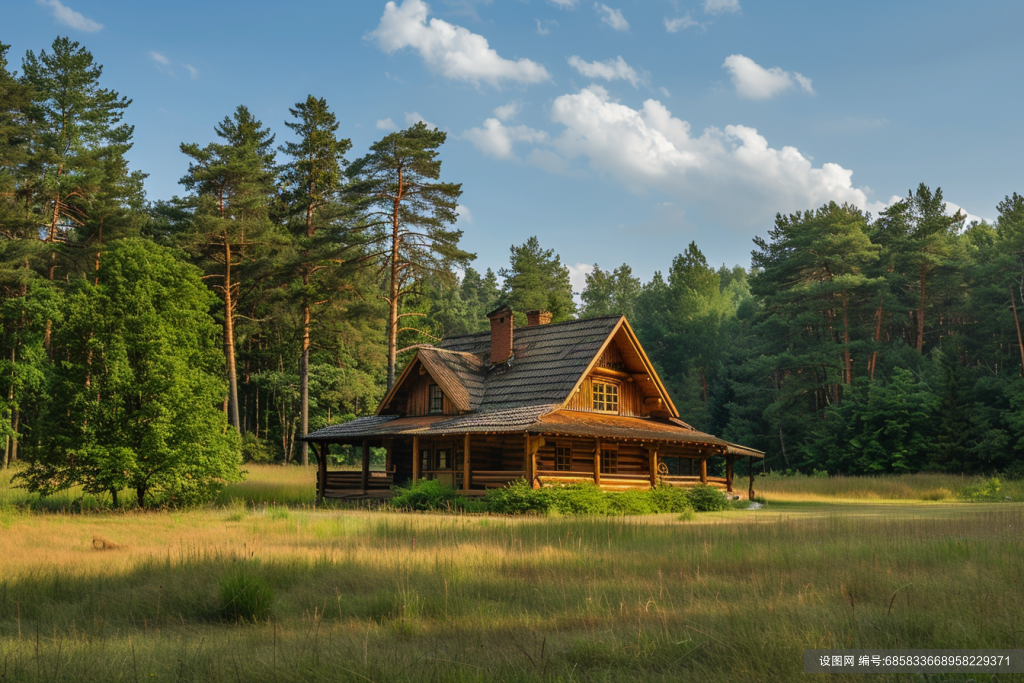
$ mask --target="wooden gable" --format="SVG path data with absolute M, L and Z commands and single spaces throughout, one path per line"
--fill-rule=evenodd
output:
M 430 410 L 430 386 L 439 386 L 443 396 L 441 414 L 456 415 L 463 412 L 451 397 L 452 391 L 434 377 L 417 351 L 417 356 L 407 365 L 376 411 L 378 415 L 419 416 L 439 413 Z
M 601 387 L 596 385 L 614 385 L 617 395 L 618 410 L 612 414 L 631 417 L 680 417 L 668 394 L 627 321 L 623 318 L 611 333 L 582 376 L 562 408 L 568 410 L 601 413 L 607 412 L 595 408 L 595 400 L 600 398 Z

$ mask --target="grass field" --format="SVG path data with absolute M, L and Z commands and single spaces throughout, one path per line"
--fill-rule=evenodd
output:
M 230 487 L 219 506 L 183 512 L 37 512 L 40 503 L 0 485 L 0 681 L 680 681 L 769 681 L 802 679 L 803 647 L 1024 647 L 1024 505 L 1014 502 L 980 504 L 875 498 L 846 491 L 838 505 L 816 502 L 823 490 L 761 490 L 768 503 L 761 510 L 703 514 L 686 523 L 669 516 L 622 518 L 518 518 L 393 513 L 311 507 L 312 472 L 252 467 L 250 481 Z M 273 590 L 273 617 L 259 623 L 237 623 L 220 616 L 220 580 L 240 573 L 264 580 Z M 986 680 L 984 676 L 948 676 L 929 680 Z M 903 482 L 914 491 L 932 486 Z

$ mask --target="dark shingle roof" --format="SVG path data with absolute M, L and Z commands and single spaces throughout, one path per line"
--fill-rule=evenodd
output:
M 511 363 L 490 367 L 490 332 L 445 339 L 437 345 L 440 349 L 473 354 L 481 357 L 483 367 L 481 400 L 472 408 L 481 412 L 536 405 L 562 404 L 619 321 L 622 316 L 608 316 L 564 323 L 516 328 L 513 335 L 513 358 Z

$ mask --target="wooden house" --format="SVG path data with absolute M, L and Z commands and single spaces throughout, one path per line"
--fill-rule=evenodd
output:
M 421 345 L 373 415 L 326 427 L 302 437 L 313 446 L 319 464 L 318 497 L 386 497 L 392 485 L 432 478 L 473 495 L 524 478 L 536 487 L 588 481 L 608 490 L 646 489 L 656 485 L 688 486 L 702 481 L 733 492 L 733 462 L 740 457 L 761 458 L 765 454 L 695 430 L 682 419 L 625 317 L 613 316 L 550 324 L 550 313 L 529 311 L 527 328 L 513 329 L 513 312 L 505 306 L 489 314 L 491 332 L 444 339 L 435 346 Z M 327 471 L 326 457 L 332 445 L 353 445 L 362 449 L 362 471 Z M 370 447 L 386 448 L 384 471 L 370 471 Z M 724 460 L 724 477 L 708 476 L 708 461 Z M 754 495 L 752 477 L 747 495 Z

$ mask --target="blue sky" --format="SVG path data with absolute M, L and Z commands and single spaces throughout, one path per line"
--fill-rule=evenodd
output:
M 449 132 L 442 154 L 445 179 L 462 183 L 464 246 L 478 254 L 478 269 L 507 265 L 509 246 L 536 234 L 571 266 L 577 284 L 589 263 L 611 268 L 627 261 L 645 280 L 695 240 L 713 264 L 748 264 L 752 237 L 770 229 L 775 212 L 812 208 L 832 198 L 875 210 L 924 181 L 973 216 L 992 219 L 1002 196 L 1023 189 L 1020 123 L 1024 3 L 882 2 L 835 3 L 738 0 L 492 0 L 405 0 L 398 2 L 195 2 L 153 3 L 76 0 L 5 0 L 0 6 L 0 41 L 11 44 L 15 66 L 25 50 L 46 48 L 58 34 L 81 41 L 105 65 L 104 84 L 133 99 L 127 119 L 136 126 L 132 165 L 150 174 L 146 189 L 151 200 L 181 192 L 177 181 L 188 166 L 178 143 L 212 141 L 214 124 L 243 103 L 285 140 L 288 107 L 312 94 L 327 99 L 359 156 L 386 131 L 422 119 Z

